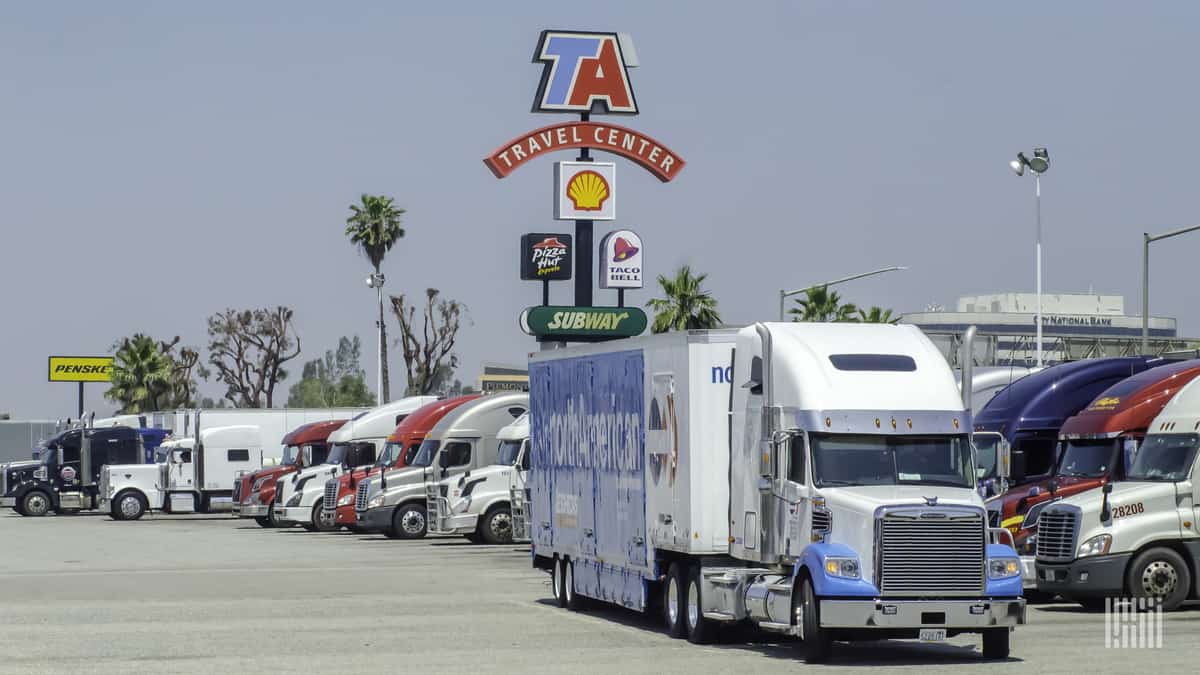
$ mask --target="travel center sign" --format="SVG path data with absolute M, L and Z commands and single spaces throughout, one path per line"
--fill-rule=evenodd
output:
M 684 160 L 660 142 L 634 130 L 619 125 L 590 122 L 571 122 L 543 127 L 511 141 L 486 158 L 484 162 L 497 178 L 504 178 L 528 161 L 553 151 L 583 148 L 589 148 L 609 152 L 631 160 L 665 183 L 672 180 L 685 164 Z

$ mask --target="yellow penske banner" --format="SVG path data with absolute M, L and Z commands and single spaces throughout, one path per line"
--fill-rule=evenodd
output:
M 110 382 L 113 363 L 113 357 L 49 356 L 49 382 Z

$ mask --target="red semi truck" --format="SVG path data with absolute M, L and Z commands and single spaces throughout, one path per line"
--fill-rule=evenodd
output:
M 1059 440 L 1053 472 L 1035 481 L 1014 487 L 1004 494 L 988 501 L 989 511 L 1000 511 L 1000 524 L 1013 534 L 1017 551 L 1021 556 L 1026 589 L 1037 586 L 1033 563 L 1036 545 L 1036 524 L 1042 509 L 1054 501 L 1123 479 L 1150 424 L 1172 397 L 1184 386 L 1200 375 L 1200 360 L 1189 360 L 1151 368 L 1114 384 L 1102 392 L 1081 412 L 1067 419 L 1059 431 Z
M 323 463 L 328 455 L 329 448 L 326 442 L 330 434 L 344 425 L 347 419 L 308 423 L 296 428 L 282 440 L 285 447 L 284 455 L 279 464 L 243 475 L 235 486 L 234 499 L 234 515 L 244 518 L 253 518 L 261 527 L 274 527 L 273 505 L 277 481 L 282 477 L 296 472 L 306 467 Z
M 374 465 L 357 469 L 327 482 L 323 507 L 325 511 L 337 510 L 335 521 L 338 526 L 356 527 L 354 497 L 358 483 L 365 478 L 378 474 L 381 467 L 396 469 L 406 467 L 416 453 L 425 437 L 437 422 L 454 409 L 480 396 L 468 395 L 431 402 L 420 408 L 404 418 L 387 440 L 387 444 Z

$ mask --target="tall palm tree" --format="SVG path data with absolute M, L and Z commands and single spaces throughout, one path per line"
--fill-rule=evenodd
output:
M 386 255 L 405 234 L 405 230 L 401 227 L 401 217 L 406 211 L 396 206 L 391 196 L 362 194 L 360 204 L 350 204 L 351 215 L 347 219 L 345 233 L 351 243 L 359 247 L 372 265 L 376 278 L 381 278 L 381 266 Z M 387 356 L 387 344 L 382 289 L 379 294 L 379 356 L 382 374 L 381 401 L 386 402 L 390 400 L 390 392 Z
M 842 303 L 842 297 L 835 291 L 830 291 L 826 285 L 806 290 L 805 297 L 796 301 L 797 306 L 789 310 L 790 314 L 794 315 L 793 321 L 818 322 L 853 322 L 858 320 L 856 316 L 858 310 L 857 306 L 851 303 Z
M 173 386 L 173 362 L 159 347 L 158 342 L 146 335 L 139 333 L 124 339 L 116 345 L 110 389 L 103 395 L 109 400 L 120 404 L 120 413 L 138 413 L 162 409 L 160 404 L 170 398 Z
M 717 303 L 710 293 L 700 288 L 708 274 L 693 275 L 690 267 L 685 265 L 678 270 L 672 279 L 660 274 L 657 281 L 666 297 L 650 299 L 646 304 L 656 313 L 651 332 L 660 333 L 675 330 L 715 328 L 721 325 L 721 319 L 717 309 Z
M 861 308 L 858 310 L 859 320 L 864 323 L 877 323 L 896 324 L 900 320 L 897 318 L 892 318 L 892 310 L 888 309 L 884 309 L 873 305 L 869 310 L 865 311 Z

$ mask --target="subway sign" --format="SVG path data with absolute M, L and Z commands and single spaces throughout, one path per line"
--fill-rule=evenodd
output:
M 49 363 L 48 382 L 110 382 L 114 357 L 49 356 Z
M 594 307 L 538 306 L 525 309 L 520 318 L 521 328 L 527 334 L 543 338 L 569 337 L 575 339 L 581 338 L 598 340 L 637 336 L 646 330 L 647 320 L 644 311 L 634 307 Z

